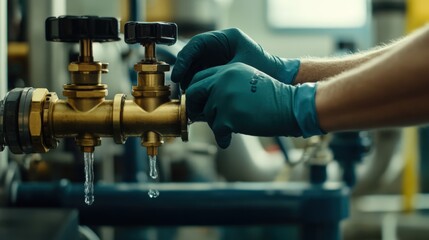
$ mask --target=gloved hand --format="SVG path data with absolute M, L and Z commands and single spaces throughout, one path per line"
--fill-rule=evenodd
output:
M 233 28 L 225 30 L 209 32 L 200 34 L 192 38 L 189 42 L 179 53 L 171 77 L 172 81 L 176 82 L 180 82 L 182 89 L 185 90 L 196 73 L 205 69 L 216 66 L 237 62 L 241 62 L 254 67 L 276 79 L 284 83 L 292 84 L 298 71 L 300 65 L 300 61 L 296 59 L 292 59 L 288 60 L 279 58 L 268 53 L 259 45 L 239 29 Z
M 189 117 L 191 121 L 206 121 L 214 132 L 217 143 L 222 149 L 229 146 L 232 132 L 258 136 L 302 136 L 307 137 L 324 133 L 319 126 L 315 104 L 316 83 L 295 86 L 287 85 L 276 80 L 264 73 L 252 67 L 242 63 L 235 63 L 226 65 L 214 67 L 200 72 L 195 75 L 186 93 L 187 100 L 186 104 Z

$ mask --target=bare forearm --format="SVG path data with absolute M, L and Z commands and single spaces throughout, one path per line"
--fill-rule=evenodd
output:
M 387 45 L 379 46 L 367 51 L 359 52 L 354 54 L 338 57 L 318 58 L 314 58 L 310 57 L 301 59 L 301 63 L 300 68 L 295 80 L 294 84 L 309 82 L 313 82 L 325 80 L 329 78 L 339 74 L 345 71 L 355 68 L 363 64 L 404 44 L 410 40 L 407 38 L 402 38 L 404 39 L 397 40 Z
M 429 122 L 429 66 L 427 60 L 429 56 L 429 28 L 426 27 L 413 35 L 403 44 L 394 49 L 370 60 L 358 67 L 331 78 L 319 84 L 316 95 L 316 106 L 321 128 L 329 132 L 333 131 L 346 130 L 366 129 L 375 127 L 402 126 Z

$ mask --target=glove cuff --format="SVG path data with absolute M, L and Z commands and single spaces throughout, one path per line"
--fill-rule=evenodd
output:
M 298 124 L 301 130 L 302 136 L 306 138 L 316 135 L 320 135 L 327 134 L 320 127 L 320 126 L 316 109 L 315 99 L 317 87 L 317 83 L 305 83 L 297 86 L 296 91 L 294 95 L 294 100 L 293 111 Z
M 300 67 L 300 60 L 298 59 L 285 59 L 281 58 L 280 60 L 282 61 L 284 67 L 281 69 L 279 74 L 280 78 L 279 80 L 284 83 L 287 84 L 291 84 L 291 86 L 294 82 Z

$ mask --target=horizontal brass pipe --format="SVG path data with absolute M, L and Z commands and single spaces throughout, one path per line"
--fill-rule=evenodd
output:
M 122 125 L 123 133 L 127 136 L 139 136 L 143 133 L 149 131 L 153 131 L 158 133 L 164 136 L 180 136 L 181 128 L 180 107 L 180 103 L 176 100 L 172 100 L 168 102 L 161 105 L 151 112 L 147 112 L 133 101 L 131 100 L 126 100 L 124 106 Z
M 95 107 L 88 111 L 77 111 L 65 100 L 58 100 L 54 104 L 51 116 L 49 120 L 53 123 L 49 125 L 53 127 L 52 132 L 56 138 L 70 137 L 74 137 L 81 134 L 88 133 L 101 137 L 110 136 L 113 134 L 112 118 L 113 100 L 105 100 Z
M 101 137 L 113 137 L 113 100 L 106 100 L 90 110 L 85 112 L 77 111 L 65 100 L 59 100 L 54 103 L 53 110 L 49 119 L 52 128 L 51 132 L 58 138 L 69 137 L 75 137 L 82 134 L 89 133 Z M 181 136 L 181 126 L 180 105 L 179 101 L 175 100 L 170 101 L 161 105 L 153 111 L 148 112 L 143 109 L 132 100 L 126 100 L 120 110 L 122 115 L 120 123 L 122 132 L 125 137 L 135 136 L 140 137 L 144 133 L 148 131 L 154 131 L 166 137 L 176 136 L 177 137 Z

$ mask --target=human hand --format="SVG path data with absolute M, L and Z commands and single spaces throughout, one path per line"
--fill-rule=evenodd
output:
M 306 137 L 323 134 L 319 126 L 315 105 L 316 84 L 308 84 L 293 86 L 282 83 L 262 72 L 248 65 L 241 63 L 235 63 L 209 68 L 196 74 L 192 80 L 186 93 L 186 103 L 188 115 L 191 121 L 204 121 L 208 123 L 215 135 L 216 140 L 221 149 L 229 146 L 232 132 L 258 136 L 302 136 Z
M 286 60 L 270 54 L 263 50 L 263 48 L 239 29 L 233 28 L 220 31 L 207 32 L 197 35 L 191 39 L 187 45 L 179 52 L 176 63 L 173 69 L 171 79 L 175 82 L 180 82 L 182 89 L 186 90 L 190 82 L 196 73 L 211 67 L 228 64 L 229 63 L 242 62 L 255 68 L 284 83 L 292 84 L 298 71 L 300 65 L 300 61 L 296 59 L 292 59 Z

